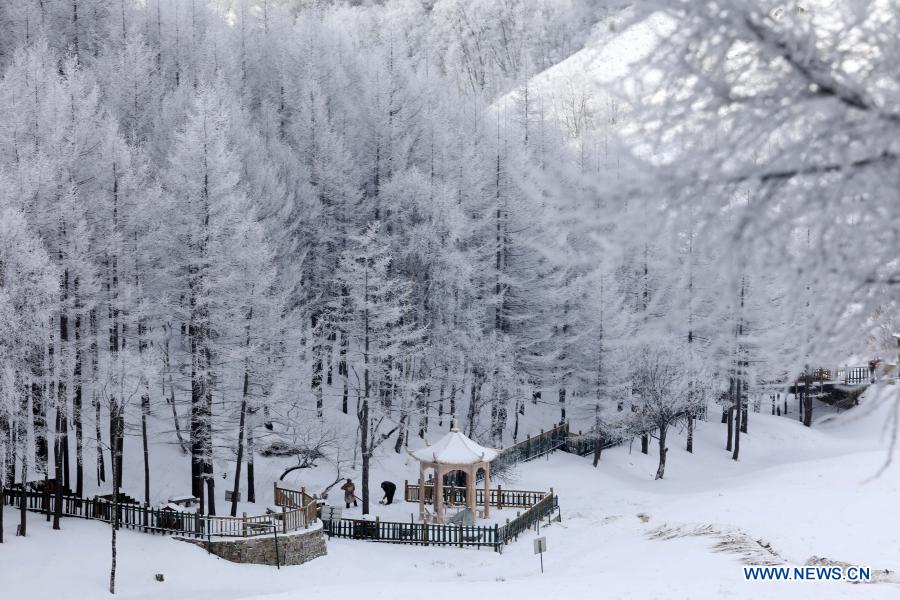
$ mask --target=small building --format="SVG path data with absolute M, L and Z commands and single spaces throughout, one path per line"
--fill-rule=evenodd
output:
M 490 462 L 499 454 L 496 449 L 481 446 L 458 430 L 456 419 L 454 418 L 449 432 L 433 445 L 407 452 L 420 463 L 419 482 L 419 491 L 420 519 L 424 521 L 426 516 L 425 506 L 426 470 L 433 469 L 434 473 L 432 498 L 434 503 L 435 519 L 439 524 L 444 521 L 444 492 L 443 485 L 444 475 L 456 471 L 461 471 L 466 474 L 465 503 L 474 518 L 476 514 L 476 477 L 479 470 L 484 470 L 483 518 L 489 517 L 490 495 Z

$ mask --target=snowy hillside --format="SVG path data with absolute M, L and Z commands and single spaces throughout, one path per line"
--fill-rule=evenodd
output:
M 717 424 L 702 424 L 693 457 L 673 444 L 672 469 L 664 482 L 653 482 L 654 460 L 624 446 L 604 452 L 598 469 L 591 468 L 589 459 L 562 453 L 519 467 L 514 486 L 528 489 L 551 485 L 561 498 L 562 522 L 541 529 L 548 545 L 543 576 L 531 545 L 534 530 L 499 554 L 487 551 L 394 546 L 351 540 L 331 540 L 327 556 L 307 565 L 280 569 L 228 563 L 188 544 L 127 531 L 121 532 L 120 595 L 126 598 L 254 599 L 259 598 L 356 598 L 413 599 L 426 592 L 437 599 L 489 593 L 535 598 L 557 595 L 572 598 L 606 597 L 615 599 L 696 597 L 771 598 L 894 598 L 900 591 L 900 532 L 883 520 L 900 500 L 900 471 L 895 467 L 873 478 L 887 457 L 882 425 L 897 398 L 894 389 L 877 402 L 871 393 L 859 409 L 844 413 L 811 431 L 792 418 L 755 415 L 742 462 L 734 462 L 721 448 L 721 430 Z M 66 520 L 61 533 L 35 518 L 33 539 L 10 538 L 0 549 L 4 573 L 17 573 L 16 583 L 7 591 L 37 600 L 59 597 L 61 588 L 71 600 L 101 598 L 107 578 L 108 527 L 94 522 Z M 797 582 L 789 586 L 744 581 L 739 566 L 759 560 L 802 565 L 814 556 L 893 572 L 879 583 Z M 399 461 L 388 461 L 378 471 L 396 478 L 412 475 L 413 469 Z M 54 562 L 54 578 L 43 577 L 44 561 Z M 166 575 L 163 584 L 152 580 L 157 572 Z

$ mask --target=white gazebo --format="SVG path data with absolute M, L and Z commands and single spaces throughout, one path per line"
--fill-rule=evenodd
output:
M 443 522 L 444 513 L 443 490 L 443 475 L 455 471 L 462 471 L 466 473 L 466 504 L 474 519 L 476 514 L 476 475 L 479 469 L 484 468 L 484 490 L 483 515 L 486 519 L 489 515 L 490 495 L 490 462 L 498 455 L 498 451 L 492 448 L 483 447 L 459 431 L 454 417 L 449 432 L 434 444 L 408 453 L 420 462 L 419 489 L 419 497 L 420 519 L 425 520 L 425 471 L 430 468 L 434 470 L 434 490 L 433 497 L 436 522 Z

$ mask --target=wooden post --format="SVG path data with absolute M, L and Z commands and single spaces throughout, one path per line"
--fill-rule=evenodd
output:
M 379 516 L 375 516 L 375 534 L 374 539 L 380 539 L 380 520 Z
M 425 498 L 424 475 L 424 465 L 420 462 L 419 489 L 419 498 L 420 520 L 424 522 L 425 516 Z
M 490 463 L 485 463 L 484 491 L 484 517 L 488 518 L 490 513 L 489 509 L 490 505 Z
M 273 481 L 273 500 L 276 505 L 279 505 L 278 496 L 278 489 L 277 482 Z
M 282 515 L 283 533 L 287 535 L 288 531 L 287 514 L 286 507 L 282 506 Z
M 247 513 L 243 511 L 242 516 L 242 536 L 245 537 L 247 536 Z
M 404 501 L 408 502 L 410 500 L 409 495 L 409 487 L 408 480 L 404 479 Z
M 502 486 L 498 485 L 497 491 L 498 495 L 497 506 L 498 504 L 498 509 L 502 509 L 503 507 L 502 492 Z
M 435 477 L 434 498 L 433 503 L 435 511 L 435 518 L 439 524 L 443 524 L 444 505 L 443 496 L 443 470 L 440 464 L 435 465 Z

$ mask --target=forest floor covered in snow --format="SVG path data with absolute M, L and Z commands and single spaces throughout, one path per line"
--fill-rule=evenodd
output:
M 859 408 L 837 415 L 823 415 L 810 430 L 793 418 L 751 414 L 749 435 L 742 437 L 741 460 L 735 463 L 723 449 L 724 429 L 718 422 L 702 423 L 697 433 L 694 456 L 686 454 L 681 433 L 671 439 L 666 479 L 654 482 L 656 462 L 654 445 L 649 456 L 640 455 L 638 443 L 605 451 L 598 469 L 591 468 L 590 459 L 562 453 L 520 466 L 505 488 L 555 490 L 559 496 L 563 521 L 541 529 L 548 545 L 543 574 L 532 548 L 533 531 L 508 546 L 502 555 L 487 550 L 411 547 L 346 540 L 329 540 L 327 556 L 302 566 L 281 568 L 233 564 L 207 554 L 200 548 L 163 537 L 122 530 L 119 537 L 118 596 L 124 598 L 213 600 L 318 598 L 341 599 L 457 598 L 477 594 L 506 594 L 511 598 L 896 598 L 900 592 L 900 577 L 891 573 L 878 583 L 814 582 L 745 582 L 740 565 L 758 560 L 800 566 L 815 557 L 894 572 L 900 569 L 900 533 L 895 516 L 900 500 L 900 466 L 892 466 L 876 477 L 888 457 L 885 424 L 900 389 L 890 386 L 877 398 L 869 392 Z M 109 571 L 109 527 L 100 523 L 65 518 L 62 532 L 53 532 L 40 514 L 29 514 L 29 538 L 11 537 L 17 515 L 6 508 L 7 537 L 0 549 L 0 578 L 5 596 L 32 599 L 93 599 L 105 597 Z M 398 456 L 384 458 L 374 473 L 373 486 L 384 477 L 413 477 L 413 467 Z M 164 583 L 154 581 L 154 573 L 165 573 Z

